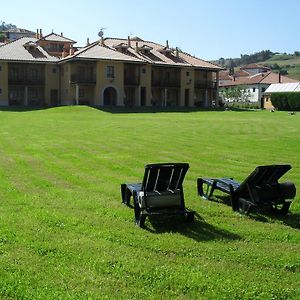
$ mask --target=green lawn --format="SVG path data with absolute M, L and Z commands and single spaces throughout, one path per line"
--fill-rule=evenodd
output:
M 292 181 L 300 188 L 300 113 L 291 116 L 286 112 L 271 113 L 262 111 L 240 112 L 227 111 L 143 113 L 111 113 L 83 106 L 79 107 L 64 107 L 41 110 L 23 111 L 0 110 L 0 299 L 219 299 L 300 299 L 300 199 L 299 192 L 291 207 L 291 213 L 286 217 L 277 217 L 261 212 L 248 217 L 233 212 L 230 207 L 222 203 L 201 200 L 196 193 L 196 178 L 200 176 L 233 176 L 240 181 L 251 172 L 256 165 L 290 163 L 294 168 L 283 178 Z M 146 162 L 190 162 L 190 169 L 184 182 L 186 205 L 199 213 L 193 225 L 182 223 L 180 218 L 146 220 L 146 229 L 141 229 L 134 225 L 132 209 L 122 206 L 119 189 L 120 183 L 141 181 Z

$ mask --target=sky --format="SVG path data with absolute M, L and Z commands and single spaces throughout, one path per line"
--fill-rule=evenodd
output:
M 84 46 L 88 36 L 91 42 L 97 41 L 100 28 L 104 27 L 104 37 L 115 37 L 127 39 L 128 36 L 135 36 L 164 45 L 168 39 L 170 47 L 177 47 L 186 52 L 206 60 L 213 60 L 221 57 L 228 58 L 240 57 L 241 54 L 251 54 L 264 50 L 283 53 L 293 53 L 300 50 L 300 40 L 299 36 L 300 22 L 300 0 L 200 0 L 100 0 L 76 0 L 70 1 L 66 0 L 38 1 L 30 0 L 16 1 L 1 1 L 1 9 L 0 20 L 6 23 L 11 23 L 23 28 L 34 31 L 38 28 L 42 29 L 44 35 L 54 32 L 60 34 L 77 41 L 76 46 Z

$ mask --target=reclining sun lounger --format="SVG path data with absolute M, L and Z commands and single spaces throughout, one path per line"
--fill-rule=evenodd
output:
M 135 218 L 135 222 L 138 226 L 143 227 L 146 217 L 151 215 L 172 214 L 176 214 L 183 215 L 187 221 L 193 221 L 194 217 L 194 212 L 186 209 L 185 205 L 183 189 L 182 185 L 185 175 L 190 165 L 186 163 L 161 163 L 159 164 L 149 164 L 145 166 L 145 171 L 142 183 L 125 184 L 121 184 L 121 194 L 123 203 L 129 206 L 131 197 L 133 198 Z
M 294 184 L 290 182 L 278 183 L 278 180 L 287 172 L 291 169 L 291 165 L 270 165 L 268 166 L 258 166 L 241 184 L 231 178 L 198 178 L 197 181 L 198 194 L 204 198 L 209 200 L 212 197 L 215 190 L 219 190 L 230 195 L 232 208 L 235 211 L 239 210 L 243 213 L 249 214 L 253 207 L 261 207 L 266 206 L 274 208 L 278 213 L 287 214 L 292 200 L 296 194 L 296 188 Z

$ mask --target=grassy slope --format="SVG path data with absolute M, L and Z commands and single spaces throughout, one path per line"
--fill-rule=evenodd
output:
M 287 55 L 281 54 L 283 55 L 274 55 L 273 57 L 266 61 L 261 63 L 262 64 L 268 66 L 275 64 L 277 64 L 284 69 L 288 71 L 288 76 L 295 79 L 300 80 L 300 57 L 298 57 L 291 55 Z
M 63 107 L 38 111 L 18 112 L 0 111 L 1 128 L 0 133 L 0 295 L 5 299 L 52 299 L 147 298 L 151 299 L 164 298 L 274 299 L 299 298 L 300 264 L 300 199 L 298 195 L 291 208 L 292 214 L 286 218 L 275 218 L 261 214 L 245 217 L 233 212 L 229 206 L 219 203 L 200 200 L 196 192 L 196 178 L 200 176 L 233 176 L 240 181 L 258 164 L 291 163 L 294 167 L 285 177 L 300 186 L 300 159 L 298 151 L 300 143 L 300 114 L 291 116 L 284 112 L 208 112 L 174 113 L 112 114 L 85 107 Z M 184 184 L 187 206 L 197 211 L 199 216 L 193 225 L 184 225 L 176 218 L 165 224 L 160 220 L 146 221 L 147 229 L 142 231 L 133 224 L 133 210 L 121 205 L 119 190 L 120 182 L 140 182 L 146 162 L 185 161 L 191 165 Z

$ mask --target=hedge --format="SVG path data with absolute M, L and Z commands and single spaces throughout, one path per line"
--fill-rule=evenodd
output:
M 271 100 L 272 104 L 276 109 L 281 110 L 300 110 L 300 92 L 278 92 L 276 93 L 272 93 L 271 96 Z

